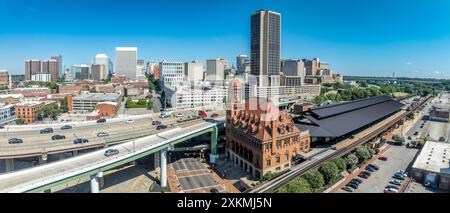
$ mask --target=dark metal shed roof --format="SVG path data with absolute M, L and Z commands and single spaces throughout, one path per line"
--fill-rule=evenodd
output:
M 308 129 L 312 137 L 339 137 L 349 133 L 383 118 L 401 109 L 404 105 L 398 101 L 386 96 L 382 96 L 342 104 L 332 105 L 325 107 L 317 108 L 318 111 L 306 115 L 304 116 L 314 124 L 302 123 L 296 125 L 301 129 Z M 317 117 L 317 113 L 321 115 Z M 316 113 L 316 117 L 312 115 Z
M 344 113 L 369 106 L 379 104 L 379 103 L 392 100 L 392 98 L 388 96 L 375 96 L 377 97 L 373 97 L 344 103 L 330 105 L 322 107 L 311 109 L 310 112 L 312 116 L 317 118 L 320 119 Z

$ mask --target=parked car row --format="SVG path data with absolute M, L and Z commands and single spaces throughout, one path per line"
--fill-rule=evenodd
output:
M 389 181 L 390 185 L 386 186 L 384 190 L 384 193 L 398 193 L 400 189 L 400 187 L 403 181 L 407 176 L 406 172 L 402 170 L 398 170 L 393 176 L 394 180 L 393 178 L 390 182 Z
M 348 192 L 352 192 L 358 188 L 361 183 L 363 183 L 363 180 L 359 178 L 355 178 L 353 179 L 344 187 L 342 189 Z

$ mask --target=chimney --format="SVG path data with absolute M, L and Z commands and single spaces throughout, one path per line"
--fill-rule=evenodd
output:
M 271 132 L 272 142 L 272 148 L 271 153 L 273 156 L 276 152 L 275 153 L 276 145 L 276 141 L 278 137 L 278 121 L 279 120 L 275 119 L 271 121 L 271 126 L 272 134 Z

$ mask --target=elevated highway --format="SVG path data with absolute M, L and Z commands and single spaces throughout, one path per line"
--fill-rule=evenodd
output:
M 21 126 L 10 127 L 9 129 L 3 129 L 0 133 L 3 137 L 0 137 L 0 159 L 8 159 L 29 157 L 49 154 L 103 147 L 109 144 L 115 144 L 124 142 L 129 140 L 154 134 L 180 126 L 186 126 L 195 124 L 202 121 L 199 119 L 181 122 L 177 122 L 180 118 L 173 117 L 161 119 L 157 113 L 153 115 L 149 115 L 135 116 L 126 118 L 110 119 L 105 123 L 96 124 L 96 121 L 89 121 L 81 123 L 71 123 L 72 129 L 64 130 L 59 129 L 65 124 L 55 124 L 50 126 L 55 131 L 50 134 L 40 134 L 40 130 L 49 126 L 45 125 L 33 125 Z M 23 144 L 9 144 L 8 140 L 13 137 L 23 139 Z M 157 130 L 157 125 L 152 125 L 152 121 L 159 121 L 168 128 L 164 130 Z M 77 138 L 86 138 L 90 142 L 83 144 L 74 144 L 73 141 Z M 51 138 L 55 134 L 64 135 L 67 139 L 51 141 Z M 184 119 L 195 114 L 191 111 L 185 111 L 183 114 Z M 102 137 L 97 137 L 98 132 L 106 132 L 110 136 Z M 134 123 L 125 124 L 128 119 L 133 119 Z M 212 112 L 220 115 L 224 115 L 223 111 Z
M 166 168 L 167 160 L 167 151 L 176 144 L 204 134 L 210 134 L 211 138 L 211 161 L 215 161 L 216 157 L 216 149 L 217 143 L 218 127 L 224 125 L 224 117 L 214 119 L 202 120 L 200 123 L 191 125 L 187 127 L 179 127 L 157 134 L 140 138 L 135 140 L 110 147 L 119 150 L 119 154 L 109 157 L 104 156 L 106 148 L 95 151 L 64 160 L 46 164 L 28 169 L 4 174 L 0 175 L 0 192 L 41 192 L 49 190 L 53 187 L 79 178 L 85 176 L 91 176 L 91 192 L 99 192 L 99 180 L 102 176 L 104 171 L 126 164 L 151 154 L 155 154 L 159 156 L 161 165 L 160 178 L 162 188 L 167 186 L 167 172 Z

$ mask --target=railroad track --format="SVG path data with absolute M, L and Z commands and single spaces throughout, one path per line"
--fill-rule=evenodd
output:
M 420 107 L 429 100 L 430 100 L 431 96 L 430 96 L 410 111 L 406 111 L 401 115 L 384 125 L 378 128 L 372 132 L 352 143 L 339 149 L 324 157 L 319 159 L 312 158 L 311 160 L 307 161 L 303 164 L 301 168 L 295 169 L 283 174 L 253 190 L 247 191 L 249 193 L 264 193 L 271 192 L 280 187 L 284 185 L 290 181 L 298 177 L 303 175 L 310 170 L 314 169 L 318 167 L 323 163 L 327 161 L 344 155 L 350 152 L 355 148 L 360 145 L 365 143 L 374 138 L 388 129 L 407 116 L 412 113 Z

